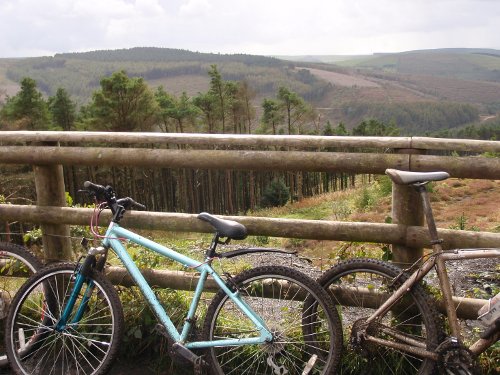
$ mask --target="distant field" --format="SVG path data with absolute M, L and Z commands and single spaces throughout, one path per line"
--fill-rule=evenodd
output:
M 439 77 L 426 75 L 416 76 L 408 76 L 405 81 L 401 82 L 402 85 L 413 88 L 423 93 L 434 96 L 439 99 L 457 102 L 480 103 L 492 103 L 500 101 L 500 82 L 490 82 L 458 79 L 445 77 Z
M 198 75 L 187 75 L 181 76 L 167 77 L 160 79 L 148 81 L 152 88 L 153 87 L 163 86 L 167 91 L 176 95 L 180 95 L 184 92 L 186 92 L 188 96 L 195 96 L 201 92 L 206 92 L 209 88 L 209 79 L 208 75 L 204 76 Z
M 274 56 L 279 59 L 291 61 L 301 62 L 324 63 L 338 63 L 346 61 L 351 61 L 357 59 L 361 60 L 373 57 L 373 55 L 306 55 L 300 56 L 302 55 L 295 56 L 293 55 L 289 56 L 279 55 Z
M 336 64 L 340 66 L 406 74 L 415 75 L 428 75 L 470 80 L 493 81 L 500 82 L 500 51 L 494 50 L 481 52 L 481 51 L 476 52 L 465 50 L 452 51 L 446 50 L 440 51 L 420 51 L 392 54 L 385 54 L 361 57 L 350 60 L 339 61 Z
M 363 87 L 380 87 L 380 85 L 372 81 L 366 79 L 361 76 L 351 75 L 318 69 L 297 67 L 296 69 L 306 69 L 310 71 L 314 75 L 322 79 L 335 85 L 350 87 L 354 86 Z

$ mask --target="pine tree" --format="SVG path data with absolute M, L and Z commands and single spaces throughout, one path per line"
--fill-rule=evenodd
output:
M 70 98 L 66 90 L 62 88 L 59 88 L 56 93 L 55 97 L 50 97 L 48 102 L 49 110 L 52 116 L 52 119 L 55 125 L 61 128 L 66 131 L 73 130 L 76 114 L 76 105 Z
M 43 98 L 41 92 L 37 90 L 37 86 L 36 81 L 28 77 L 24 77 L 21 82 L 21 89 L 15 96 L 8 98 L 5 105 L 2 109 L 1 115 L 4 120 L 9 123 L 11 128 L 30 130 L 44 130 L 48 129 L 50 122 L 50 118 L 46 101 Z
M 129 78 L 124 71 L 113 73 L 111 77 L 101 79 L 101 90 L 94 92 L 92 105 L 95 125 L 99 128 L 111 131 L 142 131 L 149 130 L 156 120 L 157 108 L 157 104 L 152 93 L 147 84 L 142 78 Z

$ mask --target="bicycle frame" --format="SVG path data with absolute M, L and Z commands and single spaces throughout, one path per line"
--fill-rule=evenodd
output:
M 272 340 L 272 335 L 260 317 L 242 300 L 238 290 L 233 292 L 211 266 L 209 260 L 202 263 L 152 241 L 121 227 L 112 221 L 107 230 L 102 244 L 106 247 L 111 247 L 117 255 L 134 280 L 161 323 L 174 340 L 189 349 L 194 349 L 221 346 L 236 346 L 254 344 L 261 344 Z M 179 332 L 162 306 L 151 288 L 121 242 L 123 238 L 150 250 L 200 272 L 200 277 L 195 289 L 193 297 L 181 332 Z M 209 275 L 214 279 L 217 284 L 253 323 L 260 334 L 258 337 L 243 339 L 232 339 L 208 341 L 186 342 L 193 322 L 205 283 Z
M 428 228 L 433 251 L 429 258 L 422 264 L 416 270 L 366 321 L 367 324 L 374 322 L 381 316 L 389 311 L 393 304 L 399 300 L 411 287 L 419 282 L 435 267 L 438 277 L 451 333 L 451 335 L 458 343 L 462 344 L 462 339 L 448 274 L 446 270 L 445 262 L 451 260 L 475 259 L 500 257 L 500 249 L 458 249 L 450 251 L 443 251 L 438 235 L 428 193 L 424 183 L 413 185 L 420 194 L 422 199 L 423 208 Z M 438 360 L 437 353 L 426 350 L 425 346 L 408 337 L 388 331 L 388 334 L 397 335 L 404 343 L 396 343 L 367 335 L 364 339 L 382 345 L 432 359 Z M 498 331 L 491 339 L 479 339 L 469 348 L 474 355 L 480 354 L 499 338 Z
M 395 302 L 402 298 L 412 286 L 419 282 L 436 266 L 439 258 L 443 262 L 455 260 L 490 258 L 500 257 L 500 249 L 456 249 L 438 254 L 434 256 L 430 254 L 430 258 L 426 261 L 383 303 L 365 322 L 370 323 L 376 321 L 379 317 L 388 312 Z M 437 361 L 438 357 L 436 353 L 428 351 L 417 342 L 412 341 L 406 337 L 400 337 L 403 341 L 406 340 L 408 344 L 400 344 L 367 335 L 365 339 L 376 343 L 382 345 L 432 359 Z M 478 355 L 488 348 L 492 340 L 480 339 L 470 347 L 472 353 Z M 455 305 L 452 299 L 448 301 L 443 295 L 444 304 L 447 308 L 447 313 L 451 309 L 454 314 L 456 323 L 456 316 Z M 450 323 L 450 329 L 453 324 Z M 447 319 L 450 320 L 449 314 Z M 446 268 L 443 272 L 446 273 Z M 454 336 L 458 339 L 460 337 Z

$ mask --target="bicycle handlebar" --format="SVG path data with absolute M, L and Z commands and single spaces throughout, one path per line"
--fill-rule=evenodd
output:
M 127 198 L 122 198 L 117 200 L 117 203 L 127 209 L 130 208 L 134 208 L 134 207 L 141 210 L 146 210 L 146 206 L 142 204 L 137 202 L 131 198 L 129 197 L 125 197 Z
M 137 202 L 132 198 L 128 197 L 116 199 L 115 193 L 112 187 L 108 185 L 105 187 L 101 185 L 93 183 L 89 181 L 84 181 L 84 188 L 91 193 L 95 195 L 97 199 L 102 200 L 107 202 L 109 207 L 114 211 L 114 206 L 119 205 L 126 209 L 136 208 L 142 210 L 146 210 L 146 206 L 142 204 Z
M 98 196 L 102 196 L 106 194 L 106 189 L 105 187 L 101 185 L 95 184 L 89 181 L 85 181 L 84 184 L 84 188 L 87 189 L 91 190 L 93 192 Z

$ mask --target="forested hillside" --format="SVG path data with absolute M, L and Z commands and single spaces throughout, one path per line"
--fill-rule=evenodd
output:
M 0 105 L 19 91 L 21 81 L 26 77 L 33 79 L 43 96 L 47 98 L 55 95 L 58 89 L 63 88 L 78 108 L 89 104 L 102 79 L 123 70 L 128 77 L 141 78 L 153 89 L 161 86 L 170 94 L 181 96 L 184 91 L 190 100 L 210 88 L 209 70 L 214 64 L 225 81 L 243 82 L 253 94 L 249 103 L 256 113 L 251 128 L 259 129 L 264 117 L 264 99 L 276 100 L 279 87 L 285 87 L 302 98 L 313 110 L 308 120 L 296 127 L 295 132 L 317 133 L 328 123 L 335 125 L 341 123 L 350 131 L 364 120 L 373 119 L 385 122 L 392 122 L 399 128 L 402 135 L 421 134 L 467 126 L 480 121 L 480 115 L 487 116 L 495 115 L 500 109 L 500 83 L 497 78 L 500 67 L 500 52 L 495 50 L 439 50 L 380 55 L 341 61 L 342 58 L 323 56 L 303 58 L 301 63 L 263 56 L 211 54 L 164 48 L 134 48 L 130 49 L 58 54 L 52 57 L 17 59 L 0 59 Z M 327 61 L 331 63 L 310 63 L 305 60 Z
M 385 71 L 390 71 L 402 74 L 438 76 L 455 78 L 467 80 L 475 80 L 500 82 L 500 51 L 491 49 L 440 49 L 436 50 L 431 50 L 411 51 L 403 53 L 391 54 L 376 54 L 371 57 L 365 57 L 338 62 L 339 65 L 367 69 L 375 69 Z
M 116 71 L 125 70 L 130 77 L 142 77 L 153 86 L 163 85 L 167 90 L 176 93 L 186 92 L 190 95 L 194 95 L 208 87 L 208 72 L 211 64 L 216 64 L 225 79 L 238 81 L 247 80 L 260 95 L 269 95 L 281 85 L 286 85 L 303 96 L 312 98 L 321 94 L 326 84 L 310 76 L 305 83 L 299 73 L 290 68 L 285 62 L 269 57 L 246 55 L 227 55 L 199 53 L 182 50 L 151 48 L 133 48 L 133 49 L 79 53 L 58 54 L 53 57 L 47 57 L 20 59 L 9 65 L 5 72 L 5 78 L 12 82 L 20 82 L 24 76 L 33 78 L 42 92 L 47 95 L 54 95 L 58 87 L 64 87 L 77 103 L 84 104 L 90 100 L 92 92 L 99 87 L 100 80 Z
M 323 56 L 299 57 L 299 61 L 303 61 L 302 66 L 312 68 L 311 71 L 329 81 L 339 89 L 332 93 L 334 99 L 329 102 L 341 102 L 344 107 L 362 108 L 363 116 L 370 115 L 376 118 L 381 110 L 375 110 L 374 104 L 390 104 L 394 108 L 398 105 L 405 107 L 407 103 L 421 102 L 458 103 L 468 103 L 474 105 L 481 114 L 494 114 L 500 111 L 500 51 L 489 49 L 438 49 L 389 54 L 376 54 L 369 56 Z M 426 125 L 417 122 L 418 116 L 409 127 L 414 131 L 421 131 Z M 391 108 L 384 108 L 385 117 L 401 118 L 397 113 L 393 114 Z M 406 128 L 407 122 L 397 122 L 402 128 Z M 347 121 L 360 121 L 352 116 Z M 306 61 L 315 61 L 314 65 L 307 65 Z M 412 104 L 404 112 L 413 111 Z M 455 126 L 451 120 L 449 126 Z

